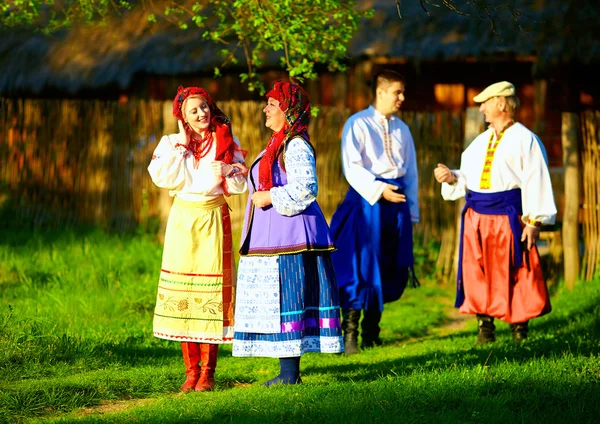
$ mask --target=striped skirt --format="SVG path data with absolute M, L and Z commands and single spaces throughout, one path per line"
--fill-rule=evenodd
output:
M 231 343 L 233 338 L 233 319 L 235 282 L 232 274 L 233 264 L 231 226 L 228 207 L 223 196 L 204 202 L 189 202 L 176 197 L 170 212 L 166 230 L 162 263 L 153 324 L 154 335 L 159 338 L 187 342 Z
M 246 299 L 256 299 L 256 308 L 248 304 L 243 314 L 236 313 L 236 323 L 232 356 L 251 357 L 255 356 L 280 358 L 300 356 L 306 352 L 343 353 L 343 343 L 340 322 L 339 296 L 334 272 L 329 253 L 304 252 L 297 254 L 274 257 L 244 256 L 240 260 L 239 291 L 247 293 Z M 278 281 L 272 296 L 280 298 L 273 310 L 266 296 L 257 290 L 264 292 L 264 285 L 258 284 L 256 290 L 252 288 L 258 274 L 273 274 L 274 270 Z M 253 324 L 252 310 L 257 318 L 266 322 L 265 312 L 268 316 L 268 310 L 276 312 L 277 324 L 273 330 L 266 325 L 264 333 Z M 253 273 L 249 276 L 243 275 L 246 269 Z M 253 290 L 261 294 L 257 296 L 252 295 Z

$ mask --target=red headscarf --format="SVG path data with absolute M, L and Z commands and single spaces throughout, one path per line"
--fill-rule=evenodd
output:
M 272 98 L 279 101 L 279 107 L 284 113 L 286 118 L 286 122 L 281 130 L 274 133 L 266 147 L 266 151 L 261 160 L 259 166 L 259 190 L 268 190 L 273 187 L 272 178 L 272 167 L 279 154 L 282 147 L 286 141 L 296 136 L 301 136 L 307 141 L 309 141 L 308 132 L 308 127 L 310 120 L 310 100 L 308 94 L 297 84 L 286 82 L 276 81 L 273 88 L 266 95 L 267 98 Z
M 216 105 L 212 100 L 207 91 L 199 87 L 187 87 L 179 86 L 173 104 L 173 115 L 183 123 L 184 121 L 182 106 L 185 100 L 191 96 L 199 96 L 204 98 L 209 106 L 210 112 L 210 130 L 215 132 L 216 136 L 216 153 L 215 160 L 229 164 L 233 164 L 234 152 L 239 150 L 245 158 L 247 152 L 240 149 L 238 145 L 234 142 L 232 134 L 230 120 Z M 190 137 L 192 129 L 187 125 L 183 126 Z M 222 185 L 226 195 L 228 195 L 227 186 L 224 182 Z M 226 178 L 223 177 L 223 183 Z

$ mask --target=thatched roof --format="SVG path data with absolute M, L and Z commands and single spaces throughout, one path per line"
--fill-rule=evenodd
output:
M 532 16 L 515 22 L 507 11 L 494 16 L 498 34 L 491 32 L 489 21 L 460 15 L 431 7 L 429 17 L 416 0 L 404 0 L 402 7 L 403 19 L 398 18 L 395 0 L 365 0 L 362 7 L 374 7 L 375 17 L 365 22 L 349 48 L 349 60 L 357 60 L 365 56 L 403 58 L 410 61 L 515 58 L 536 58 L 539 64 L 549 64 L 571 62 L 600 63 L 599 7 L 589 5 L 586 0 L 581 0 L 582 6 L 575 8 L 563 0 L 521 0 L 516 7 Z M 213 67 L 221 64 L 222 60 L 217 53 L 220 47 L 202 38 L 202 31 L 198 29 L 183 31 L 172 25 L 162 24 L 148 25 L 144 12 L 134 11 L 121 20 L 110 23 L 105 28 L 89 27 L 70 29 L 48 36 L 30 32 L 13 30 L 0 34 L 0 93 L 35 92 L 50 88 L 73 93 L 88 89 L 98 89 L 109 86 L 129 87 L 138 74 L 175 75 L 212 72 Z M 543 9 L 533 8 L 532 4 L 546 3 Z M 522 32 L 515 28 L 520 23 Z

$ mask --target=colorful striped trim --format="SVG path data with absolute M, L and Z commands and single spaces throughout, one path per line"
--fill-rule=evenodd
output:
M 331 310 L 335 310 L 340 308 L 339 306 L 323 307 L 316 307 L 312 306 L 314 307 L 307 307 L 303 310 L 286 312 L 280 314 L 283 316 L 293 315 L 297 314 L 301 314 L 309 310 L 327 311 Z
M 337 249 L 332 245 L 324 247 L 314 247 L 303 245 L 286 248 L 264 248 L 252 249 L 246 254 L 241 256 L 278 256 L 286 254 L 295 254 L 310 251 L 320 252 L 333 251 Z
M 159 285 L 158 288 L 168 291 L 180 292 L 193 293 L 220 293 L 223 291 L 221 290 L 206 291 L 202 290 L 189 290 L 177 289 L 173 289 L 162 286 Z
M 317 323 L 317 319 L 313 318 L 309 318 L 302 321 L 296 321 L 284 323 L 281 324 L 281 333 L 285 333 L 302 331 L 307 328 L 314 328 L 327 329 L 340 328 L 341 326 L 339 318 L 320 318 Z
M 190 281 L 169 280 L 161 277 L 158 281 L 165 282 L 171 284 L 189 285 L 192 286 L 204 286 L 208 287 L 217 286 L 221 286 L 224 284 L 220 282 L 216 283 L 202 283 Z
M 154 332 L 155 337 L 162 338 L 167 338 L 171 340 L 187 340 L 210 341 L 233 341 L 233 337 L 223 337 L 219 338 L 203 337 L 180 336 L 177 336 L 156 332 Z
M 224 321 L 223 318 L 217 319 L 202 318 L 188 317 L 177 317 L 165 315 L 157 314 L 159 313 L 154 313 L 154 316 L 157 316 L 163 318 L 179 320 L 183 320 L 202 321 L 221 322 Z
M 223 273 L 217 274 L 211 274 L 191 273 L 186 273 L 171 271 L 163 269 L 161 269 L 161 272 L 177 275 L 192 276 L 212 277 L 223 277 Z

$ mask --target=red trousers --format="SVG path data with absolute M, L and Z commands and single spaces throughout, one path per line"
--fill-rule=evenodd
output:
M 464 228 L 462 269 L 465 300 L 459 309 L 460 313 L 489 315 L 509 323 L 520 323 L 551 312 L 551 307 L 547 287 L 543 275 L 536 246 L 530 250 L 523 249 L 523 267 L 513 270 L 513 236 L 507 215 L 482 215 L 470 209 L 465 213 Z

